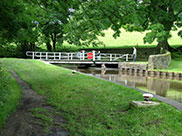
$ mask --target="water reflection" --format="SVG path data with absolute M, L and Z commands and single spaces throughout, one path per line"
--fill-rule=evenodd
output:
M 113 81 L 119 83 L 136 88 L 146 91 L 165 97 L 182 102 L 182 81 L 177 81 L 171 80 L 167 79 L 163 77 L 148 77 L 140 74 L 134 73 L 136 74 L 126 73 L 125 73 L 116 69 L 104 69 L 93 67 L 92 67 L 85 69 L 79 69 L 75 67 L 69 67 L 70 69 L 74 69 L 81 72 L 98 77 L 111 81 Z M 173 79 L 175 78 L 170 78 Z
M 167 91 L 169 90 L 170 86 L 170 82 L 169 81 L 160 79 L 148 78 L 147 85 L 148 91 L 154 91 L 155 93 L 156 94 L 161 96 L 166 97 Z

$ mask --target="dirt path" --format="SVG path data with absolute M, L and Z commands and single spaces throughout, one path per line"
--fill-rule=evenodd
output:
M 67 133 L 63 126 L 67 122 L 61 117 L 60 113 L 56 112 L 51 106 L 47 105 L 45 101 L 45 97 L 39 95 L 32 89 L 30 87 L 27 83 L 21 80 L 16 73 L 12 70 L 10 70 L 13 75 L 20 85 L 23 91 L 22 98 L 20 102 L 19 106 L 16 112 L 11 115 L 7 120 L 5 126 L 1 131 L 0 136 L 67 136 Z

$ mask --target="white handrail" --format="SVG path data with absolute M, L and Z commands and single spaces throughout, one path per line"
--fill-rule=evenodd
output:
M 132 58 L 132 55 L 130 54 L 119 54 L 105 53 L 101 53 L 100 56 L 99 60 L 97 60 L 98 58 L 96 57 L 97 55 L 95 51 L 92 51 L 93 57 L 92 59 L 88 59 L 88 53 L 90 52 L 81 51 L 83 52 L 41 52 L 27 51 L 26 54 L 28 57 L 32 57 L 32 59 L 50 60 L 62 60 L 73 61 L 77 60 L 82 61 L 121 61 L 121 59 L 125 59 L 125 61 L 127 61 Z

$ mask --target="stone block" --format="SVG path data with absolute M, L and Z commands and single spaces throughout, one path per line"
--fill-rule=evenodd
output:
M 173 72 L 169 72 L 168 75 L 172 77 L 174 76 L 174 73 Z
M 146 70 L 147 68 L 147 64 L 136 63 L 132 62 L 123 62 L 118 64 L 120 69 L 123 68 L 135 69 Z
M 161 75 L 164 76 L 168 76 L 168 72 L 161 72 Z
M 168 68 L 169 64 L 170 66 L 171 60 L 171 56 L 170 52 L 168 52 L 165 54 L 151 55 L 149 56 L 148 65 L 148 69 L 152 70 L 155 69 L 164 69 Z
M 160 103 L 159 102 L 147 101 L 132 101 L 131 104 L 132 106 L 139 107 L 148 107 L 160 105 Z

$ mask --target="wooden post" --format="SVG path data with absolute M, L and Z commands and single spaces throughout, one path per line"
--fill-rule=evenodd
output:
M 69 54 L 70 53 L 67 53 L 68 55 L 67 57 L 69 61 Z
M 128 53 L 126 56 L 126 61 L 128 61 Z
M 32 59 L 34 59 L 35 53 L 36 52 L 32 52 Z
M 48 60 L 48 53 L 46 51 L 46 60 Z
M 112 61 L 112 54 L 110 54 L 110 61 Z
M 56 57 L 54 52 L 54 60 L 56 59 L 55 56 Z
M 95 51 L 94 50 L 92 51 L 93 55 L 93 61 L 95 61 Z
M 82 60 L 85 60 L 85 51 L 83 49 L 82 54 Z M 80 56 L 80 58 L 81 58 L 81 57 Z
M 42 52 L 40 52 L 40 61 L 42 57 Z
M 73 53 L 71 53 L 71 60 L 73 60 Z
M 61 53 L 59 53 L 59 60 L 61 60 Z

